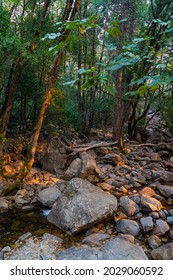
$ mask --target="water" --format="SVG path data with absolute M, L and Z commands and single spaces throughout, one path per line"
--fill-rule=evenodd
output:
M 81 242 L 81 240 L 85 237 L 81 235 L 73 237 L 69 236 L 65 233 L 58 229 L 53 225 L 48 222 L 46 216 L 47 216 L 49 211 L 48 209 L 44 209 L 40 210 L 35 211 L 27 212 L 16 211 L 0 214 L 0 248 L 3 248 L 5 246 L 11 246 L 17 241 L 20 236 L 27 232 L 31 232 L 34 236 L 38 237 L 42 237 L 43 234 L 47 232 L 48 233 L 52 234 L 61 238 L 64 240 L 63 245 L 66 248 L 76 245 Z

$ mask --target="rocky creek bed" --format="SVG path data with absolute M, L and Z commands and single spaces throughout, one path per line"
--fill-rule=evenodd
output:
M 60 140 L 53 139 L 41 161 L 45 171 L 33 168 L 25 180 L 22 188 L 14 196 L 0 197 L 0 212 L 6 215 L 7 224 L 1 225 L 1 259 L 140 259 L 173 259 L 173 151 L 172 138 L 167 143 L 138 145 L 129 142 L 124 154 L 112 145 L 97 147 L 97 142 L 87 144 L 69 156 L 68 148 Z M 33 208 L 38 207 L 46 208 L 51 210 L 47 217 L 46 226 L 38 216 L 34 214 L 32 219 L 36 221 L 34 228 L 32 228 L 32 221 L 28 221 L 28 228 L 23 228 L 23 234 L 16 235 L 16 240 L 8 243 L 8 219 L 10 211 L 18 209 L 19 213 L 25 211 L 25 215 L 32 215 Z M 2 192 L 6 185 L 2 177 L 0 187 Z M 9 167 L 5 165 L 4 172 L 8 173 Z M 14 217 L 14 232 L 16 227 Z M 62 164 L 56 162 L 61 159 Z M 93 144 L 94 148 L 88 149 Z M 39 218 L 41 223 L 36 222 Z M 69 160 L 67 164 L 67 154 Z M 22 223 L 18 226 L 22 228 Z

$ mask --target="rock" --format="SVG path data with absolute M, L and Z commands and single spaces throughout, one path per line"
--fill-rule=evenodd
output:
M 164 183 L 168 183 L 173 182 L 173 172 L 162 170 L 158 170 L 160 171 L 154 171 L 153 174 L 156 180 L 158 180 L 160 182 Z
M 155 235 L 159 236 L 164 235 L 168 230 L 169 232 L 169 226 L 165 221 L 158 219 L 160 220 L 156 220 L 156 224 L 152 232 L 153 235 Z
M 145 187 L 139 192 L 142 194 L 147 196 L 152 197 L 155 195 L 155 191 L 149 187 Z
M 154 198 L 144 195 L 141 196 L 141 200 L 140 207 L 141 211 L 157 211 L 161 210 L 162 206 L 161 202 L 157 200 Z
M 120 187 L 125 185 L 126 184 L 126 180 L 124 178 L 116 176 L 117 175 L 111 174 L 110 173 L 110 178 L 104 181 L 107 183 L 114 186 L 115 187 Z
M 120 199 L 120 206 L 124 209 L 125 213 L 129 216 L 133 216 L 135 214 L 139 212 L 139 208 L 137 204 L 127 196 L 122 196 Z
M 128 259 L 135 260 L 146 260 L 148 259 L 143 250 L 140 246 L 133 244 L 132 243 L 117 237 L 118 238 L 114 238 L 109 241 L 104 245 L 103 250 L 105 250 L 106 251 L 103 256 L 104 258 L 102 259 L 107 259 L 112 260 L 110 259 L 124 260 Z
M 62 243 L 64 241 L 62 239 L 56 236 L 49 233 L 44 233 L 43 237 L 42 235 L 42 240 L 50 240 L 58 243 Z
M 153 151 L 150 155 L 151 162 L 152 161 L 157 162 L 161 161 L 161 159 L 159 153 L 153 153 Z
M 133 244 L 127 241 L 120 238 L 114 238 L 109 241 L 102 247 L 100 249 L 92 248 L 84 248 L 78 247 L 80 248 L 74 247 L 70 248 L 63 251 L 62 251 L 56 255 L 56 259 L 59 260 L 146 260 L 148 259 L 143 250 L 140 246 L 136 245 Z
M 66 180 L 70 180 L 75 177 L 79 177 L 80 172 L 81 168 L 82 162 L 80 158 L 76 158 L 70 165 L 63 176 L 63 179 Z
M 102 189 L 102 190 L 106 191 L 110 191 L 115 189 L 115 187 L 111 185 L 104 182 L 103 183 L 99 183 L 96 185 Z
M 6 246 L 2 248 L 4 249 L 0 250 L 5 253 L 7 252 L 11 252 L 11 250 L 12 250 L 10 246 Z
M 173 216 L 170 216 L 166 218 L 166 222 L 170 224 L 173 224 Z
M 114 196 L 104 192 L 104 191 L 93 185 L 89 182 L 85 180 L 78 178 L 72 179 L 64 190 L 62 195 L 56 202 L 53 206 L 51 211 L 48 216 L 48 220 L 62 230 L 70 234 L 76 234 L 85 230 L 86 230 L 96 224 L 108 219 L 112 218 L 115 213 L 117 209 L 117 200 Z
M 19 196 L 18 195 L 15 199 L 15 203 L 17 206 L 21 206 L 29 203 L 29 200 L 27 200 Z
M 160 218 L 164 220 L 168 217 L 167 216 L 166 213 L 162 210 L 161 209 L 158 213 Z
M 71 247 L 71 248 L 64 250 L 60 252 L 56 255 L 56 260 L 100 260 L 102 255 L 99 249 L 93 248 L 85 248 L 75 247 Z
M 131 195 L 128 197 L 136 203 L 136 204 L 140 204 L 140 198 L 139 194 L 133 194 L 135 195 Z
M 42 165 L 43 169 L 59 176 L 63 174 L 65 170 L 67 160 L 66 157 L 66 145 L 57 137 L 53 137 L 55 138 L 52 138 L 47 150 L 44 155 L 40 160 L 40 162 Z
M 151 235 L 147 240 L 148 244 L 151 249 L 155 249 L 159 247 L 161 245 L 161 241 L 158 236 L 154 235 Z
M 89 182 L 94 183 L 99 181 L 99 177 L 101 176 L 101 172 L 96 163 L 96 161 L 94 157 L 90 154 L 86 152 L 82 152 L 84 153 L 80 153 L 81 164 L 82 166 L 80 172 L 80 178 L 83 179 L 87 179 Z
M 83 243 L 91 246 L 92 245 L 98 246 L 102 243 L 100 242 L 110 238 L 111 236 L 108 234 L 98 233 L 94 233 L 84 238 L 82 242 Z
M 136 173 L 132 174 L 134 173 L 131 174 L 135 177 L 131 178 L 136 182 L 140 184 L 145 185 L 147 184 L 145 177 L 140 174 L 134 174 Z
M 52 207 L 52 206 L 55 202 L 61 195 L 61 193 L 58 189 L 58 188 L 51 186 L 45 189 L 40 192 L 39 191 L 38 197 L 39 198 L 37 198 L 39 202 L 43 205 L 48 207 Z
M 134 244 L 135 240 L 134 236 L 133 236 L 129 234 L 123 234 L 119 233 L 117 236 L 117 237 L 127 241 L 133 244 Z
M 4 260 L 4 252 L 0 251 L 0 260 Z
M 8 202 L 5 198 L 1 197 L 3 198 L 0 198 L 0 213 L 3 213 L 8 212 L 8 207 L 9 209 Z
M 142 227 L 142 228 L 144 232 L 145 233 L 146 233 L 152 230 L 154 226 L 153 223 L 153 221 L 151 217 L 144 217 L 140 219 Z
M 163 185 L 158 185 L 158 189 L 160 193 L 166 197 L 171 198 L 169 197 L 173 197 L 173 186 Z
M 173 209 L 169 209 L 169 213 L 172 217 L 173 215 Z
M 155 260 L 173 260 L 173 242 L 166 244 L 161 246 L 161 247 L 158 248 L 153 250 L 151 253 L 152 258 Z
M 150 214 L 148 215 L 154 219 L 159 219 L 159 213 L 157 212 L 153 212 L 149 213 Z
M 169 232 L 169 236 L 172 240 L 173 238 L 173 230 L 170 230 Z
M 124 162 L 120 155 L 113 153 L 115 154 L 110 154 L 110 153 L 106 155 L 101 158 L 103 161 L 104 162 L 108 164 L 111 164 L 116 166 L 118 165 L 123 166 L 124 164 Z
M 48 239 L 41 240 L 41 241 L 35 237 L 29 237 L 31 238 L 27 238 L 24 243 L 20 246 L 14 247 L 14 249 L 10 252 L 5 254 L 5 259 L 10 260 L 43 260 L 41 259 L 50 260 L 55 259 L 55 256 L 60 245 L 59 243 L 58 243 L 54 240 L 48 238 Z
M 22 235 L 18 238 L 20 241 L 23 241 L 32 236 L 32 233 L 30 232 L 28 232 Z
M 117 231 L 118 232 L 126 234 L 129 234 L 133 236 L 137 236 L 139 233 L 139 227 L 137 223 L 135 221 L 126 219 L 123 219 L 117 222 L 115 227 Z

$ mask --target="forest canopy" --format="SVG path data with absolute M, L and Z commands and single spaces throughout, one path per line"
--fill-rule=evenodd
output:
M 10 135 L 17 135 L 21 133 L 31 132 L 31 138 L 28 150 L 28 164 L 27 171 L 32 166 L 39 135 L 42 128 L 47 131 L 54 129 L 65 131 L 69 127 L 79 132 L 81 136 L 89 138 L 93 128 L 113 127 L 113 140 L 122 143 L 125 133 L 130 140 L 136 140 L 140 132 L 142 140 L 146 140 L 143 133 L 148 125 L 147 113 L 152 111 L 152 116 L 160 112 L 171 132 L 173 132 L 173 77 L 172 73 L 173 67 L 172 53 L 173 13 L 173 5 L 172 1 L 147 0 L 133 1 L 124 0 L 110 1 L 80 0 L 54 1 L 49 0 L 41 1 L 13 1 L 0 1 L 0 138 L 2 143 Z

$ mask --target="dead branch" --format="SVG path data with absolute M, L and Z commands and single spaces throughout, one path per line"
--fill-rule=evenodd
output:
M 68 155 L 68 157 L 71 156 L 73 156 L 77 154 L 77 153 L 84 152 L 88 151 L 88 150 L 100 147 L 105 147 L 116 146 L 118 143 L 118 141 L 113 141 L 115 142 L 102 142 L 98 143 L 88 146 L 88 143 L 87 145 L 83 145 L 74 147 L 75 146 L 70 147 L 69 146 L 67 150 L 70 151 L 74 151 Z
M 173 144 L 171 142 L 167 143 L 169 142 L 163 142 L 155 144 L 151 143 L 137 144 L 130 144 L 127 146 L 132 147 L 159 147 L 163 145 L 168 145 Z

